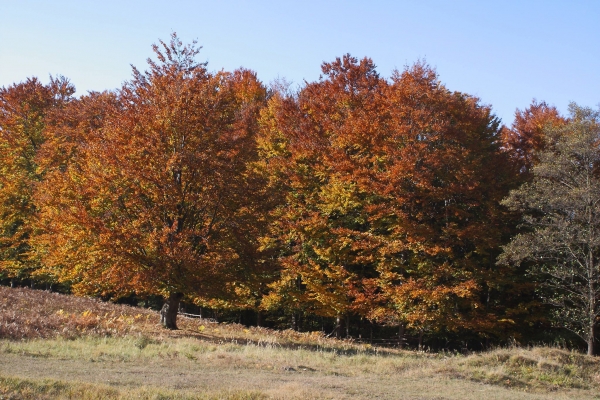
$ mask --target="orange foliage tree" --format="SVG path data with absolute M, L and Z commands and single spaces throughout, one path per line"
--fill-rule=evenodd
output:
M 195 58 L 199 50 L 194 45 L 184 46 L 174 33 L 171 41 L 154 47 L 158 61 L 149 60 L 149 70 L 143 73 L 135 69 L 133 79 L 115 94 L 93 95 L 83 101 L 64 122 L 68 136 L 56 134 L 55 153 L 64 155 L 53 163 L 55 171 L 38 193 L 39 202 L 43 205 L 41 225 L 45 233 L 38 246 L 47 266 L 63 280 L 71 282 L 75 292 L 110 296 L 158 294 L 167 298 L 162 314 L 162 324 L 168 328 L 176 328 L 176 317 L 179 303 L 185 296 L 193 301 L 248 292 L 252 287 L 246 282 L 260 275 L 252 273 L 260 268 L 256 238 L 261 227 L 261 182 L 247 166 L 254 159 L 257 113 L 267 93 L 253 72 L 247 71 L 209 73 Z
M 46 139 L 45 128 L 52 113 L 57 111 L 71 101 L 74 88 L 64 77 L 51 78 L 50 83 L 44 86 L 37 78 L 29 78 L 24 82 L 0 89 L 0 276 L 15 278 L 29 278 L 36 269 L 37 262 L 31 253 L 31 240 L 35 233 L 33 228 L 37 210 L 33 197 L 35 186 L 43 179 L 45 171 L 38 163 L 39 153 Z
M 274 222 L 265 243 L 279 250 L 282 269 L 264 302 L 265 306 L 305 310 L 329 317 L 353 313 L 391 325 L 407 326 L 421 332 L 428 331 L 471 329 L 490 332 L 496 316 L 485 304 L 486 292 L 499 278 L 500 272 L 494 264 L 497 249 L 506 230 L 498 203 L 507 192 L 512 170 L 498 143 L 498 120 L 476 98 L 460 93 L 452 93 L 439 83 L 434 70 L 421 63 L 394 75 L 390 83 L 379 77 L 371 60 L 346 57 L 323 65 L 324 79 L 308 84 L 295 96 L 275 95 L 262 115 L 260 143 L 263 167 L 270 174 L 272 189 L 285 192 L 285 201 L 273 212 Z
M 491 336 L 496 327 L 497 313 L 490 301 L 490 292 L 498 288 L 505 272 L 494 266 L 498 248 L 507 232 L 506 214 L 498 204 L 510 187 L 511 179 L 514 175 L 506 156 L 500 152 L 498 122 L 488 106 L 481 105 L 478 99 L 462 93 L 450 91 L 440 83 L 434 70 L 422 63 L 394 74 L 387 96 L 391 116 L 390 129 L 382 144 L 380 172 L 371 190 L 382 199 L 373 209 L 371 218 L 384 228 L 382 245 L 378 252 L 379 263 L 377 285 L 380 302 L 371 312 L 371 317 L 383 322 L 390 320 L 419 332 L 420 344 L 424 332 L 471 331 Z
M 524 110 L 516 110 L 515 115 L 515 119 L 510 128 L 503 126 L 501 133 L 501 137 L 503 149 L 509 154 L 521 172 L 528 172 L 537 161 L 535 153 L 544 150 L 545 138 L 545 130 L 563 125 L 568 121 L 561 116 L 556 108 L 548 105 L 545 101 L 539 102 L 533 100 L 531 105 Z
M 74 88 L 62 77 L 45 86 L 34 78 L 0 91 L 0 276 L 48 276 L 70 284 L 75 293 L 107 297 L 161 295 L 166 299 L 161 322 L 168 328 L 176 328 L 177 310 L 182 299 L 219 308 L 283 309 L 296 322 L 301 313 L 337 319 L 337 335 L 341 334 L 341 319 L 353 315 L 418 333 L 420 346 L 425 333 L 473 331 L 490 338 L 515 322 L 506 316 L 519 313 L 520 299 L 503 305 L 503 296 L 518 291 L 515 276 L 520 273 L 512 267 L 494 264 L 500 247 L 510 236 L 516 218 L 498 204 L 511 188 L 528 177 L 539 150 L 543 149 L 545 128 L 566 123 L 553 106 L 535 102 L 526 111 L 517 111 L 513 127 L 499 129 L 499 120 L 477 98 L 445 88 L 432 68 L 420 62 L 386 79 L 380 77 L 372 60 L 345 56 L 322 66 L 322 79 L 304 85 L 296 94 L 277 89 L 269 93 L 250 70 L 211 73 L 196 59 L 199 49 L 193 44 L 185 47 L 174 34 L 171 41 L 153 47 L 158 61 L 149 60 L 149 70 L 143 73 L 134 68 L 133 78 L 116 92 L 92 93 L 74 100 Z
M 386 83 L 376 72 L 374 63 L 368 59 L 358 60 L 347 55 L 323 66 L 324 80 L 308 84 L 295 96 L 279 93 L 272 98 L 262 115 L 261 154 L 264 169 L 271 178 L 271 190 L 283 194 L 282 205 L 274 211 L 270 237 L 266 239 L 267 245 L 279 248 L 282 269 L 278 280 L 272 284 L 270 294 L 262 301 L 265 308 L 282 307 L 292 314 L 302 311 L 326 317 L 337 317 L 339 335 L 341 317 L 356 311 L 356 293 L 361 292 L 362 278 L 374 275 L 372 252 L 378 241 L 373 237 L 368 217 L 368 208 L 372 194 L 368 188 L 376 158 L 374 142 L 384 133 L 387 116 L 383 96 Z

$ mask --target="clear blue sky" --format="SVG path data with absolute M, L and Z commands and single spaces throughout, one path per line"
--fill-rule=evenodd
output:
M 175 30 L 185 43 L 196 39 L 204 48 L 199 57 L 209 62 L 210 70 L 232 70 L 240 66 L 255 70 L 265 84 L 279 76 L 297 84 L 318 79 L 322 62 L 349 53 L 357 57 L 368 56 L 374 60 L 382 77 L 389 77 L 394 68 L 400 69 L 422 58 L 437 69 L 441 80 L 448 88 L 476 95 L 492 106 L 505 123 L 510 124 L 516 108 L 526 108 L 533 98 L 544 100 L 565 112 L 570 101 L 595 108 L 600 102 L 600 1 L 594 0 L 490 0 L 336 1 L 258 1 L 227 0 L 211 1 L 150 1 L 0 0 L 0 86 L 6 86 L 34 75 L 47 82 L 49 74 L 67 76 L 76 86 L 80 95 L 92 90 L 115 89 L 131 77 L 130 63 L 145 70 L 145 59 L 152 55 L 151 45 L 160 39 L 167 40 Z

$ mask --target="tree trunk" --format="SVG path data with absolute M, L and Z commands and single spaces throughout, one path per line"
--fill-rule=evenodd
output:
M 16 280 L 12 279 L 10 281 L 10 286 L 11 288 L 15 288 L 15 281 Z
M 592 324 L 590 328 L 588 343 L 587 355 L 592 356 L 596 355 L 595 354 L 596 340 L 595 335 L 596 337 L 596 325 Z
M 404 341 L 405 325 L 401 323 L 399 326 L 398 336 L 399 344 L 399 348 L 402 349 L 403 349 L 404 345 Z
M 348 313 L 346 316 L 346 338 L 350 338 L 350 325 L 351 321 L 350 316 Z
M 298 318 L 296 313 L 292 313 L 291 320 L 291 328 L 292 330 L 297 331 L 298 329 Z
M 419 331 L 418 344 L 418 350 L 421 351 L 423 350 L 423 341 L 424 331 L 422 330 Z
M 261 327 L 262 325 L 262 314 L 260 310 L 258 310 L 257 313 L 256 325 L 257 327 Z
M 335 336 L 338 340 L 341 336 L 342 324 L 342 320 L 341 315 L 338 314 L 336 318 Z
M 359 318 L 358 327 L 358 338 L 362 338 L 362 329 L 363 321 L 363 317 L 361 317 Z
M 165 302 L 161 310 L 161 323 L 165 328 L 174 330 L 178 329 L 176 323 L 179 306 L 180 302 L 183 297 L 183 293 L 171 293 L 168 298 Z

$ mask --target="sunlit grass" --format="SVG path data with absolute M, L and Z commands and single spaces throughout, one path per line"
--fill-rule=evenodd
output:
M 268 397 L 260 392 L 241 390 L 226 390 L 215 393 L 201 394 L 203 393 L 188 394 L 154 388 L 139 388 L 135 389 L 115 388 L 105 385 L 67 382 L 58 380 L 45 379 L 41 380 L 0 377 L 0 399 L 38 400 L 45 399 L 117 400 L 134 399 L 149 400 L 170 399 L 179 400 L 261 400 Z
M 147 363 L 159 360 L 176 360 L 180 363 L 187 363 L 199 370 L 203 368 L 221 369 L 266 370 L 274 371 L 291 370 L 350 376 L 357 376 L 362 374 L 410 377 L 443 376 L 454 379 L 463 379 L 507 387 L 535 390 L 555 390 L 561 388 L 600 389 L 600 361 L 581 354 L 556 348 L 502 349 L 465 356 L 457 354 L 431 353 L 420 353 L 409 351 L 388 351 L 374 352 L 369 349 L 356 349 L 352 352 L 328 348 L 317 349 L 309 348 L 289 348 L 272 344 L 265 345 L 224 342 L 219 344 L 188 337 L 174 339 L 168 338 L 151 338 L 144 336 L 127 336 L 123 337 L 84 337 L 74 340 L 61 338 L 20 341 L 2 341 L 0 352 L 31 357 L 58 358 L 98 362 Z

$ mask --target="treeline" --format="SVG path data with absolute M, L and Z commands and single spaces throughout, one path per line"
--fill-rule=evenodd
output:
M 134 68 L 132 79 L 117 90 L 74 97 L 75 89 L 66 78 L 52 78 L 47 86 L 34 78 L 0 89 L 0 277 L 3 282 L 49 284 L 77 294 L 113 299 L 164 299 L 163 325 L 174 329 L 180 301 L 229 315 L 243 314 L 247 322 L 304 330 L 330 329 L 337 336 L 393 335 L 416 346 L 451 347 L 538 341 L 586 341 L 593 354 L 598 319 L 596 286 L 587 292 L 591 314 L 574 301 L 554 301 L 571 290 L 554 279 L 550 266 L 574 264 L 560 257 L 563 246 L 552 256 L 542 257 L 532 238 L 539 237 L 536 221 L 549 215 L 540 203 L 530 210 L 543 166 L 554 163 L 563 137 L 570 137 L 576 123 L 587 123 L 597 133 L 597 114 L 575 106 L 569 119 L 541 101 L 518 113 L 511 127 L 502 126 L 489 107 L 472 95 L 447 90 L 431 67 L 421 62 L 382 79 L 370 58 L 359 60 L 348 55 L 322 66 L 322 77 L 293 91 L 282 81 L 265 87 L 251 70 L 209 72 L 205 64 L 196 62 L 198 47 L 182 44 L 174 34 L 170 42 L 154 46 L 156 58 L 143 73 Z M 598 284 L 597 265 L 591 259 L 588 279 L 570 276 L 582 285 Z M 587 325 L 573 324 L 572 312 L 586 314 Z M 563 225 L 575 220 L 575 208 L 565 208 Z M 588 258 L 600 255 L 590 240 L 586 245 Z M 582 213 L 595 211 L 594 199 Z M 597 142 L 587 141 L 588 149 L 597 150 Z M 564 204 L 572 196 L 562 192 Z

